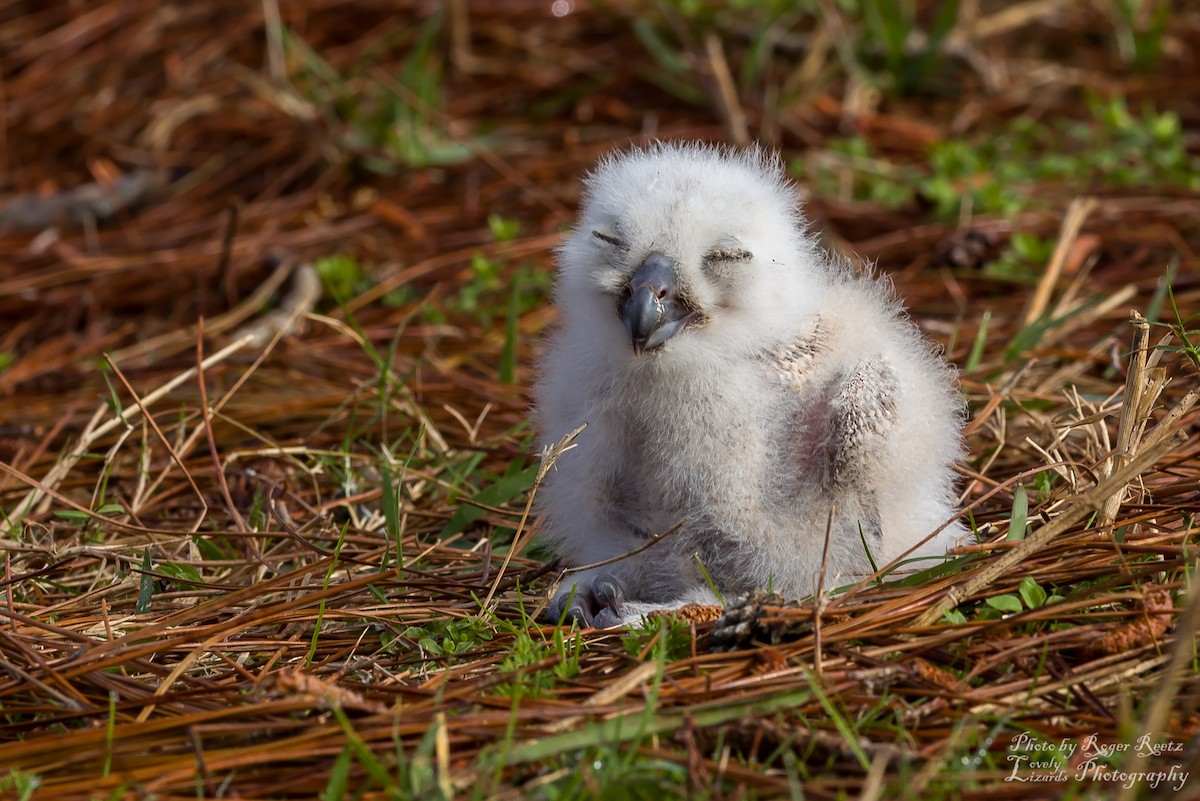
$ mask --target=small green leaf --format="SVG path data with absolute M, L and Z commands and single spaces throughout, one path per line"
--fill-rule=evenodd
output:
M 521 228 L 520 221 L 514 218 L 507 218 L 495 213 L 488 215 L 487 222 L 490 230 L 495 240 L 499 242 L 505 242 L 514 240 L 519 236 Z
M 1020 595 L 1026 606 L 1030 609 L 1034 609 L 1039 608 L 1044 605 L 1048 594 L 1037 583 L 1032 577 L 1027 576 L 1022 579 L 1018 589 Z
M 947 622 L 953 624 L 965 624 L 967 621 L 965 615 L 957 609 L 951 609 L 944 612 L 944 617 Z
M 226 560 L 235 558 L 235 554 L 230 550 L 223 547 L 214 540 L 204 536 L 198 535 L 193 535 L 192 540 L 200 554 L 204 559 L 213 560 Z
M 986 600 L 987 605 L 1002 612 L 1017 613 L 1021 612 L 1023 609 L 1021 601 L 1016 595 L 1007 594 L 988 598 Z
M 325 289 L 334 300 L 342 303 L 354 296 L 368 283 L 365 271 L 354 258 L 341 254 L 334 254 L 315 260 L 314 267 Z
M 184 563 L 165 562 L 161 563 L 157 566 L 157 572 L 185 582 L 196 583 L 202 583 L 203 581 L 201 574 L 192 564 Z
M 1034 485 L 1041 500 L 1045 500 L 1049 498 L 1051 493 L 1056 474 L 1051 470 L 1043 470 L 1034 475 Z

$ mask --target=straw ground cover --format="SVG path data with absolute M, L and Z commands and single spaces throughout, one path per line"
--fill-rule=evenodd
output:
M 1184 3 L 1127 1 L 953 4 L 460 3 L 163 3 L 137 1 L 0 7 L 3 107 L 0 309 L 0 796 L 18 798 L 771 798 L 1194 797 L 1199 774 L 1196 575 L 1200 478 L 1195 435 L 1200 258 L 1200 17 Z M 773 143 L 807 189 L 809 213 L 830 248 L 851 250 L 891 274 L 917 320 L 959 366 L 970 417 L 962 502 L 978 534 L 946 567 L 802 600 L 758 597 L 627 632 L 566 630 L 537 619 L 559 569 L 528 544 L 537 522 L 525 516 L 538 474 L 525 398 L 547 312 L 551 250 L 571 216 L 583 170 L 608 148 L 656 136 Z

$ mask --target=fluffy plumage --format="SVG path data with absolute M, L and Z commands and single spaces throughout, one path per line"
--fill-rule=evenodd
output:
M 647 610 L 715 600 L 698 562 L 724 595 L 767 586 L 793 597 L 814 593 L 832 507 L 832 535 L 826 585 L 871 572 L 866 547 L 880 566 L 923 539 L 953 515 L 953 464 L 960 456 L 961 405 L 952 371 L 905 316 L 888 281 L 857 274 L 819 249 L 798 212 L 798 198 L 775 157 L 692 144 L 662 144 L 612 155 L 587 178 L 578 224 L 558 252 L 559 272 L 554 295 L 561 322 L 548 340 L 536 393 L 542 445 L 551 445 L 584 422 L 589 425 L 551 471 L 537 495 L 545 540 L 576 567 L 615 558 L 645 546 L 651 536 L 679 528 L 640 554 L 567 576 L 551 603 L 550 616 L 568 614 L 597 627 L 635 619 Z M 953 523 L 919 552 L 940 555 L 963 531 Z

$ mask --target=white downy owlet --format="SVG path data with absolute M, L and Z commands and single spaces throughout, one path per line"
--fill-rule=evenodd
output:
M 633 556 L 566 576 L 550 605 L 551 618 L 567 614 L 586 625 L 609 626 L 638 619 L 646 611 L 717 601 L 709 583 L 724 595 L 768 587 L 793 598 L 813 594 L 829 530 L 827 588 L 864 575 L 923 540 L 953 516 L 953 465 L 961 455 L 962 404 L 955 386 L 955 373 L 907 318 L 888 280 L 863 275 L 819 249 L 798 211 L 798 199 L 776 156 L 702 145 L 664 143 L 607 157 L 588 178 L 577 226 L 558 252 L 559 271 L 554 296 L 560 323 L 548 338 L 535 393 L 541 444 L 547 447 L 586 422 L 587 427 L 550 470 L 537 496 L 544 541 L 576 567 L 608 560 L 642 549 L 654 535 L 671 533 Z M 955 521 L 915 553 L 941 556 L 964 532 Z

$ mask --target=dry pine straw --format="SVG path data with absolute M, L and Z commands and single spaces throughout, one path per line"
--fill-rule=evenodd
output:
M 804 789 L 819 799 L 901 777 L 917 793 L 968 746 L 992 752 L 993 762 L 952 770 L 955 782 L 996 781 L 1012 735 L 1029 729 L 1054 742 L 1093 734 L 1112 742 L 1137 732 L 1188 743 L 1200 722 L 1192 649 L 1199 595 L 1185 590 L 1195 570 L 1198 476 L 1193 365 L 1159 347 L 1163 329 L 1126 325 L 1172 253 L 1193 270 L 1195 198 L 1145 194 L 1005 220 L 977 218 L 977 231 L 1036 230 L 1059 244 L 1046 276 L 1028 300 L 929 263 L 956 229 L 832 199 L 814 199 L 808 208 L 857 251 L 890 267 L 915 313 L 964 365 L 984 307 L 994 320 L 980 364 L 962 378 L 973 411 L 963 499 L 987 537 L 958 571 L 909 587 L 873 584 L 804 604 L 763 597 L 743 601 L 720 626 L 709 609 L 687 610 L 682 649 L 657 666 L 652 634 L 632 654 L 617 632 L 585 632 L 578 673 L 513 706 L 511 689 L 558 663 L 551 648 L 538 663 L 501 671 L 525 628 L 539 641 L 554 630 L 521 617 L 543 605 L 554 575 L 492 534 L 518 527 L 528 495 L 494 503 L 475 524 L 448 538 L 438 535 L 460 505 L 453 468 L 479 453 L 476 469 L 497 476 L 528 452 L 520 389 L 495 382 L 502 332 L 464 314 L 440 323 L 376 301 L 389 289 L 409 285 L 443 298 L 469 278 L 469 259 L 480 252 L 511 270 L 525 259 L 542 267 L 573 202 L 575 179 L 595 155 L 638 131 L 652 106 L 664 136 L 736 136 L 745 119 L 728 129 L 616 67 L 646 58 L 613 18 L 592 31 L 574 20 L 552 29 L 509 10 L 475 18 L 471 72 L 454 74 L 446 120 L 489 119 L 513 140 L 462 168 L 356 183 L 329 153 L 337 139 L 299 105 L 245 75 L 261 66 L 262 20 L 232 2 L 156 14 L 157 3 L 103 3 L 72 21 L 55 11 L 0 24 L 25 46 L 5 54 L 11 184 L 46 195 L 102 180 L 143 199 L 97 225 L 94 192 L 81 226 L 36 238 L 4 223 L 0 347 L 18 357 L 0 376 L 0 503 L 9 515 L 37 496 L 19 528 L 0 536 L 0 765 L 34 773 L 57 798 L 90 798 L 124 785 L 163 798 L 214 796 L 224 782 L 243 797 L 312 796 L 351 737 L 378 753 L 414 752 L 432 731 L 431 769 L 443 787 L 463 789 L 498 775 L 496 793 L 528 786 L 578 747 L 565 738 L 586 723 L 639 714 L 656 686 L 653 735 L 636 744 L 646 755 L 682 763 L 694 788 L 729 781 L 771 795 L 789 790 L 784 769 L 760 764 L 785 744 L 820 768 Z M 605 65 L 618 88 L 589 101 L 590 126 L 557 119 L 531 131 L 505 63 L 528 63 L 524 80 L 562 86 Z M 377 12 L 312 2 L 288 22 L 340 69 L 371 44 Z M 310 259 L 336 251 L 379 266 L 376 285 L 341 308 L 314 304 Z M 816 146 L 847 112 L 845 97 L 820 94 L 805 117 L 777 121 L 785 147 Z M 413 629 L 480 619 L 492 638 L 465 655 L 430 656 Z M 858 110 L 861 126 L 902 151 L 929 133 L 910 107 Z M 379 446 L 400 442 L 390 463 L 401 506 L 399 549 L 384 533 Z M 1047 607 L 988 617 L 986 598 L 1019 595 L 1025 578 L 1064 597 Z M 1002 355 L 1022 323 L 1049 307 L 1062 322 L 1016 361 Z M 507 208 L 524 223 L 516 241 L 494 243 L 483 220 L 490 208 Z M 825 703 L 852 722 L 885 703 L 889 721 L 846 738 Z M 1005 538 L 1017 485 L 1031 498 L 1026 537 Z M 100 399 L 109 394 L 93 363 L 108 352 L 123 422 Z M 81 144 L 66 133 L 78 108 L 100 136 Z M 386 383 L 363 341 L 385 354 L 404 320 Z M 521 342 L 530 342 L 550 319 L 538 309 L 520 319 Z M 147 612 L 136 612 L 148 551 L 154 591 Z M 1196 308 L 1200 290 L 1183 279 L 1175 285 L 1180 309 Z M 1101 244 L 1112 262 L 1093 277 L 1083 265 Z M 1071 317 L 1093 289 L 1108 300 Z M 63 223 L 63 206 L 26 205 Z M 282 314 L 265 322 L 260 310 L 271 296 Z M 714 104 L 731 104 L 729 82 L 719 82 Z M 493 106 L 501 85 L 514 97 L 511 109 Z M 517 368 L 518 387 L 529 382 L 528 358 Z M 55 67 L 70 58 L 73 82 Z M 974 741 L 980 721 L 994 737 Z
M 412 749 L 431 728 L 444 727 L 448 782 L 470 783 L 479 750 L 512 733 L 516 743 L 554 736 L 583 713 L 600 720 L 641 708 L 657 669 L 639 672 L 639 655 L 630 655 L 615 633 L 589 633 L 578 676 L 513 709 L 502 689 L 521 676 L 499 670 L 514 637 L 498 628 L 485 648 L 452 660 L 422 658 L 419 646 L 401 636 L 386 648 L 379 635 L 443 619 L 479 617 L 478 600 L 495 586 L 499 617 L 519 621 L 519 605 L 535 610 L 546 592 L 536 564 L 517 556 L 500 576 L 498 554 L 414 533 L 404 538 L 403 569 L 379 570 L 384 553 L 379 532 L 346 531 L 337 559 L 327 556 L 340 531 L 329 519 L 298 531 L 281 495 L 273 523 L 262 535 L 231 529 L 208 533 L 243 545 L 245 558 L 220 561 L 200 559 L 180 529 L 123 514 L 103 522 L 93 544 L 53 545 L 61 525 L 42 515 L 23 545 L 7 545 L 5 628 L 0 633 L 8 679 L 0 688 L 6 713 L 4 763 L 37 773 L 66 798 L 131 781 L 155 793 L 190 792 L 197 764 L 213 782 L 236 768 L 238 785 L 250 792 L 304 793 L 322 785 L 325 764 L 342 749 L 347 735 L 330 708 L 342 709 L 358 737 L 386 751 L 397 736 Z M 1195 733 L 1195 677 L 1190 668 L 1190 641 L 1170 629 L 1195 623 L 1195 603 L 1177 610 L 1195 530 L 1186 525 L 1187 508 L 1154 500 L 1156 487 L 1196 481 L 1188 456 L 1196 442 L 1166 436 L 1163 456 L 1150 428 L 1139 457 L 1111 477 L 1123 488 L 1127 472 L 1143 476 L 1115 518 L 1125 540 L 1074 524 L 1000 574 L 974 586 L 1007 556 L 1038 543 L 1040 532 L 1104 504 L 1095 491 L 1047 499 L 1031 515 L 1034 530 L 1023 540 L 968 547 L 987 556 L 958 573 L 910 588 L 880 587 L 825 599 L 822 609 L 761 599 L 738 608 L 752 630 L 734 653 L 710 652 L 712 621 L 692 626 L 692 654 L 666 664 L 658 694 L 659 712 L 727 710 L 734 743 L 761 757 L 782 741 L 778 719 L 744 714 L 743 706 L 794 694 L 816 681 L 847 712 L 867 709 L 885 694 L 899 709 L 911 746 L 863 739 L 865 751 L 895 769 L 906 755 L 934 758 L 961 734 L 958 721 L 1006 719 L 1009 732 L 1027 727 L 1054 741 L 1095 733 L 1118 738 L 1120 726 L 1146 725 L 1179 743 Z M 1017 593 L 1024 577 L 1064 592 L 1062 603 L 995 620 L 921 621 L 943 599 L 962 595 L 967 609 L 980 597 Z M 844 775 L 855 776 L 853 749 L 838 737 L 817 699 L 797 697 L 784 718 L 806 725 L 785 731 L 837 760 Z M 160 562 L 189 561 L 210 581 L 193 583 L 165 573 L 149 614 L 133 613 L 140 581 L 137 555 L 149 540 Z M 1059 444 L 1068 463 L 1104 464 L 1069 437 Z M 186 483 L 213 485 L 213 471 L 179 458 Z M 1126 698 L 1155 697 L 1168 699 L 1131 722 Z M 783 791 L 784 777 L 751 773 L 733 778 Z M 668 759 L 685 759 L 684 745 L 667 738 L 653 747 Z M 1073 475 L 1082 488 L 1103 468 Z M 703 753 L 700 771 L 718 772 L 718 765 Z M 1147 471 L 1146 460 L 1176 465 Z M 691 749 L 714 737 L 703 729 Z M 831 792 L 846 778 L 826 780 Z M 506 776 L 520 781 L 518 764 Z

